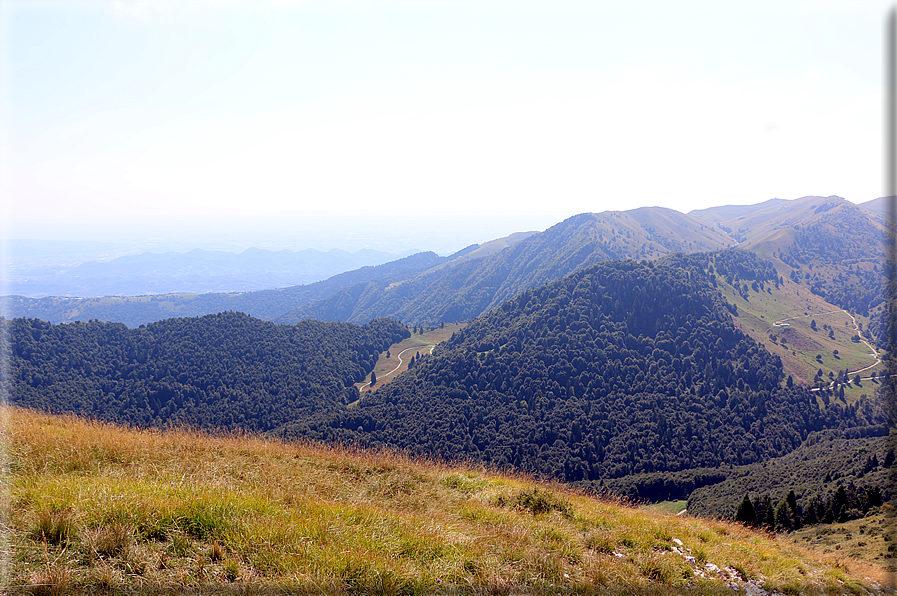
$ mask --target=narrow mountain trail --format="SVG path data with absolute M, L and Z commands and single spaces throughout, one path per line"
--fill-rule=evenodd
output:
M 854 320 L 854 324 L 856 325 L 856 321 L 850 313 L 845 310 L 841 309 L 837 309 L 835 310 L 817 313 L 812 313 L 786 318 L 775 322 L 773 326 L 779 326 L 786 321 L 812 317 L 818 317 L 835 313 L 844 312 Z
M 850 316 L 861 343 L 863 343 L 870 351 L 870 355 L 875 356 L 875 363 L 864 368 L 849 372 L 848 374 L 856 374 L 870 369 L 880 365 L 881 364 L 881 360 L 876 349 L 867 341 L 863 337 L 860 333 L 860 329 L 855 317 L 850 313 L 844 309 L 844 312 Z
M 430 329 L 419 335 L 415 335 L 391 346 L 390 349 L 398 360 L 398 364 L 393 367 L 394 360 L 390 358 L 385 358 L 386 352 L 383 353 L 375 366 L 379 386 L 380 380 L 390 380 L 402 372 L 407 361 L 403 357 L 407 352 L 417 351 L 422 355 L 432 355 L 437 345 L 451 338 L 455 332 L 463 328 L 466 324 L 452 323 Z M 366 382 L 362 385 L 356 385 L 359 391 L 371 390 L 371 382 Z M 391 370 L 380 371 L 387 366 L 392 366 Z

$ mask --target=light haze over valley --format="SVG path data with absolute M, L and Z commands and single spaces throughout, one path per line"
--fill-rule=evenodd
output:
M 398 255 L 426 249 L 443 255 L 518 231 L 543 230 L 575 214 L 658 205 L 680 211 L 811 195 L 838 195 L 858 204 L 881 196 L 881 34 L 885 2 L 756 2 L 736 7 L 710 2 L 616 4 L 580 2 L 255 2 L 98 0 L 83 2 L 3 2 L 1 123 L 3 238 L 39 242 L 6 244 L 7 266 L 68 265 L 145 252 L 264 249 L 377 250 Z

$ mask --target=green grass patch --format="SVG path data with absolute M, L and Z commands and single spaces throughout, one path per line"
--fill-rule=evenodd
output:
M 687 500 L 674 500 L 672 501 L 664 501 L 650 504 L 642 505 L 641 508 L 648 511 L 663 514 L 674 515 L 678 514 L 686 509 Z

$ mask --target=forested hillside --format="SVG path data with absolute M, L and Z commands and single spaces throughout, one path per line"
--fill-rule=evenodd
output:
M 611 261 L 587 268 L 556 282 L 527 291 L 476 320 L 429 357 L 422 357 L 411 371 L 366 397 L 359 405 L 314 428 L 297 424 L 283 429 L 285 435 L 389 445 L 450 459 L 467 458 L 600 486 L 601 479 L 655 471 L 668 472 L 727 464 L 747 464 L 790 453 L 813 431 L 840 425 L 864 425 L 879 419 L 872 409 L 838 405 L 820 411 L 813 394 L 803 388 L 784 386 L 781 361 L 734 327 L 726 305 L 712 285 L 710 265 L 762 278 L 771 271 L 768 263 L 735 250 L 720 254 L 676 255 L 658 262 Z
M 797 227 L 793 243 L 780 252 L 780 258 L 793 268 L 792 278 L 804 280 L 814 293 L 839 306 L 867 316 L 883 303 L 883 283 L 885 279 L 885 232 L 871 220 L 863 210 L 855 207 L 824 214 L 812 224 Z
M 724 480 L 695 490 L 689 497 L 688 510 L 694 514 L 712 517 L 734 518 L 739 505 L 746 495 L 764 506 L 754 506 L 755 514 L 764 515 L 769 504 L 775 509 L 793 491 L 794 497 L 789 517 L 791 530 L 804 525 L 846 520 L 861 517 L 893 496 L 892 476 L 895 464 L 894 444 L 887 438 L 887 426 L 880 426 L 842 430 L 836 429 L 813 433 L 800 448 L 783 457 L 726 471 Z M 775 526 L 774 520 L 761 518 L 759 524 Z
M 673 210 L 654 207 L 622 212 L 584 213 L 570 218 L 537 235 L 528 238 L 496 254 L 477 260 L 462 262 L 454 266 L 444 266 L 398 283 L 367 283 L 345 288 L 334 295 L 299 308 L 278 318 L 277 322 L 290 323 L 306 318 L 362 322 L 384 316 L 407 322 L 432 324 L 472 319 L 524 291 L 558 279 L 580 269 L 609 259 L 630 258 L 657 258 L 675 251 L 695 252 L 723 248 L 731 242 L 721 230 Z
M 372 370 L 379 353 L 393 343 L 411 335 L 403 325 L 382 318 L 363 325 L 306 321 L 294 326 L 276 325 L 232 311 L 198 318 L 171 319 L 130 330 L 122 324 L 95 321 L 55 325 L 33 319 L 0 320 L 10 338 L 9 394 L 12 404 L 54 412 L 70 412 L 137 426 L 184 424 L 206 428 L 265 431 L 289 422 L 332 412 L 344 402 L 358 399 L 354 384 Z

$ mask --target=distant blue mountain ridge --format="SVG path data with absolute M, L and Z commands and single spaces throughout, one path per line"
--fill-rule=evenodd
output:
M 249 248 L 239 253 L 195 249 L 188 252 L 145 253 L 122 256 L 106 261 L 91 261 L 69 264 L 52 264 L 11 268 L 6 273 L 10 294 L 36 298 L 50 296 L 85 297 L 100 296 L 133 296 L 179 292 L 194 293 L 223 292 L 242 292 L 314 283 L 342 272 L 368 266 L 375 266 L 409 255 L 416 251 L 395 254 L 369 249 L 353 252 L 337 249 L 324 252 L 315 249 L 274 251 L 256 248 Z

